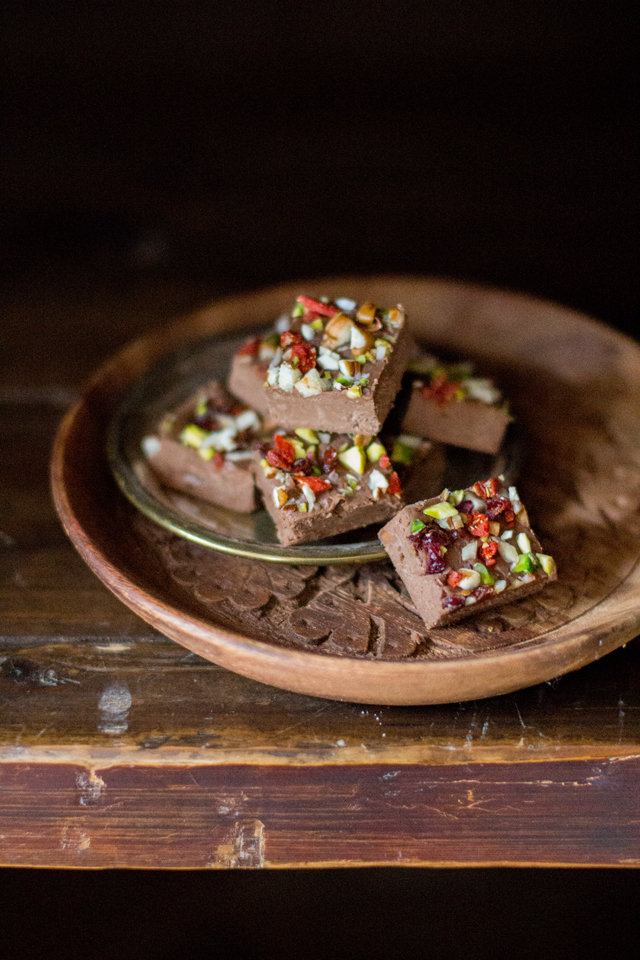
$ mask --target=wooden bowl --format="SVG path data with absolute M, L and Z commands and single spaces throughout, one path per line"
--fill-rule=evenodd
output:
M 624 644 L 640 631 L 640 346 L 577 312 L 528 297 L 442 280 L 403 277 L 329 278 L 290 284 L 218 302 L 124 348 L 97 372 L 61 424 L 53 452 L 52 483 L 56 508 L 73 543 L 97 576 L 124 602 L 158 630 L 207 659 L 259 681 L 306 694 L 373 704 L 428 704 L 479 698 L 516 690 L 579 668 Z M 114 409 L 134 381 L 166 357 L 197 339 L 268 324 L 302 291 L 405 305 L 417 337 L 434 348 L 473 358 L 502 384 L 525 435 L 524 467 L 518 486 L 546 551 L 557 557 L 560 579 L 537 596 L 479 615 L 455 627 L 426 631 L 388 562 L 342 567 L 298 567 L 223 555 L 173 535 L 135 511 L 118 491 L 105 460 L 105 434 Z

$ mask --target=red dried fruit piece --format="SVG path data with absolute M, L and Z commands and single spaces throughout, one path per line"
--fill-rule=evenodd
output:
M 498 542 L 494 540 L 481 544 L 479 551 L 485 565 L 488 567 L 492 566 L 496 564 L 496 555 L 498 551 Z
M 391 466 L 391 462 L 387 454 L 385 452 L 380 458 L 379 462 L 380 466 L 384 469 L 389 469 Z
M 303 337 L 298 333 L 289 330 L 282 333 L 280 338 L 281 346 L 286 348 L 287 347 L 296 344 L 300 344 L 304 343 Z
M 450 571 L 447 577 L 447 581 L 450 586 L 455 587 L 464 579 L 464 575 L 457 571 Z
M 323 471 L 326 473 L 331 473 L 336 467 L 338 462 L 337 459 L 337 452 L 333 447 L 328 447 L 325 451 L 323 457 Z
M 295 479 L 300 486 L 308 486 L 315 494 L 332 488 L 332 484 L 327 480 L 313 476 L 296 476 Z
M 445 596 L 442 600 L 442 608 L 446 610 L 452 610 L 459 607 L 463 606 L 465 603 L 465 596 Z
M 310 459 L 306 457 L 301 458 L 297 458 L 292 465 L 292 469 L 295 475 L 306 476 L 313 474 L 313 465 Z
M 255 356 L 258 354 L 261 338 L 257 336 L 246 342 L 238 351 L 238 355 L 247 356 Z
M 445 405 L 453 400 L 457 391 L 460 386 L 461 381 L 448 381 L 445 374 L 433 377 L 430 384 L 422 387 L 422 396 L 426 399 L 430 399 L 434 400 L 441 405 Z
M 291 463 L 274 450 L 270 450 L 266 453 L 265 458 L 269 464 L 277 469 L 287 471 L 291 469 Z
M 338 307 L 326 304 L 309 297 L 301 295 L 297 298 L 297 302 L 302 305 L 305 309 L 314 311 L 321 316 L 331 317 L 341 312 Z
M 303 376 L 310 370 L 316 366 L 316 353 L 315 348 L 306 343 L 295 343 L 291 349 L 292 359 L 298 359 L 297 366 Z
M 295 447 L 280 434 L 275 434 L 274 439 L 275 450 L 291 465 L 295 459 Z
M 487 501 L 486 512 L 488 516 L 491 520 L 495 520 L 502 512 L 503 516 L 502 519 L 506 522 L 508 526 L 513 526 L 515 519 L 513 508 L 511 502 L 508 498 L 500 497 L 496 497 Z
M 496 478 L 492 478 L 484 482 L 480 481 L 475 483 L 472 488 L 477 495 L 486 499 L 494 496 L 499 488 L 500 481 Z
M 388 491 L 387 491 L 390 495 L 399 494 L 401 493 L 401 484 L 397 472 L 394 471 L 389 478 L 388 487 Z
M 489 532 L 489 519 L 486 514 L 479 512 L 472 512 L 470 520 L 468 524 L 468 530 L 473 536 L 480 537 L 488 536 Z
M 216 469 L 221 469 L 224 464 L 225 459 L 224 454 L 220 452 L 216 452 L 212 458 L 212 463 Z

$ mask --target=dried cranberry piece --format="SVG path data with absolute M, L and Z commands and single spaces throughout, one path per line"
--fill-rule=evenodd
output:
M 442 605 L 443 609 L 448 610 L 452 610 L 461 606 L 465 605 L 465 598 L 461 596 L 454 596 L 448 595 L 442 598 Z
M 299 458 L 293 461 L 292 469 L 294 473 L 299 475 L 308 476 L 313 473 L 313 465 L 307 457 Z
M 428 526 L 414 534 L 409 535 L 408 539 L 414 543 L 415 549 L 424 551 L 426 555 L 426 574 L 439 574 L 445 572 L 447 565 L 441 553 L 441 547 L 446 546 L 450 543 L 448 532 L 437 526 Z
M 495 520 L 503 512 L 505 522 L 510 525 L 514 522 L 515 517 L 510 499 L 502 497 L 496 497 L 487 501 L 486 511 L 487 515 L 491 520 Z
M 469 500 L 463 500 L 458 506 L 458 511 L 467 514 L 473 512 L 473 503 Z
M 445 572 L 447 565 L 444 559 L 439 553 L 439 549 L 429 545 L 427 551 L 426 574 L 439 574 Z
M 337 452 L 333 447 L 328 447 L 325 451 L 323 457 L 322 468 L 324 473 L 330 473 L 337 467 Z

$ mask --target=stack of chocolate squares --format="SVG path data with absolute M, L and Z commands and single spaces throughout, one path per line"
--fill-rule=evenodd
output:
M 507 488 L 500 478 L 481 481 L 468 491 L 443 491 L 438 497 L 412 502 L 441 488 L 445 442 L 490 453 L 498 451 L 510 416 L 500 394 L 489 379 L 475 377 L 469 365 L 446 366 L 429 355 L 417 356 L 403 307 L 379 307 L 369 302 L 299 296 L 291 312 L 280 317 L 269 334 L 247 341 L 233 359 L 228 389 L 214 381 L 165 419 L 156 434 L 142 441 L 146 457 L 166 484 L 222 506 L 247 512 L 255 508 L 254 479 L 284 545 L 307 543 L 389 520 L 379 535 L 428 627 L 461 619 L 475 604 L 494 605 L 514 595 L 533 592 L 555 577 L 555 566 L 534 537 L 514 487 Z M 390 439 L 384 426 L 409 367 L 409 397 L 399 433 Z

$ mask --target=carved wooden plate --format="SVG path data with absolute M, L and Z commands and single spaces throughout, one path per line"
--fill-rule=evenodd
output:
M 68 534 L 90 567 L 117 596 L 160 631 L 209 660 L 265 683 L 317 696 L 380 704 L 428 704 L 484 697 L 512 691 L 565 673 L 599 658 L 637 635 L 640 624 L 640 347 L 625 337 L 574 311 L 531 298 L 447 281 L 398 277 L 324 279 L 287 285 L 219 302 L 125 348 L 99 370 L 61 425 L 53 454 L 52 479 L 56 506 Z M 448 349 L 478 360 L 504 387 L 524 431 L 524 461 L 519 487 L 541 540 L 558 561 L 560 579 L 537 596 L 474 617 L 460 625 L 427 632 L 388 562 L 322 567 L 282 564 L 217 553 L 163 529 L 132 508 L 113 482 L 104 453 L 106 431 L 115 409 L 135 381 L 163 359 L 199 340 L 264 325 L 304 289 L 382 302 L 402 302 L 410 315 L 416 335 L 436 351 Z

